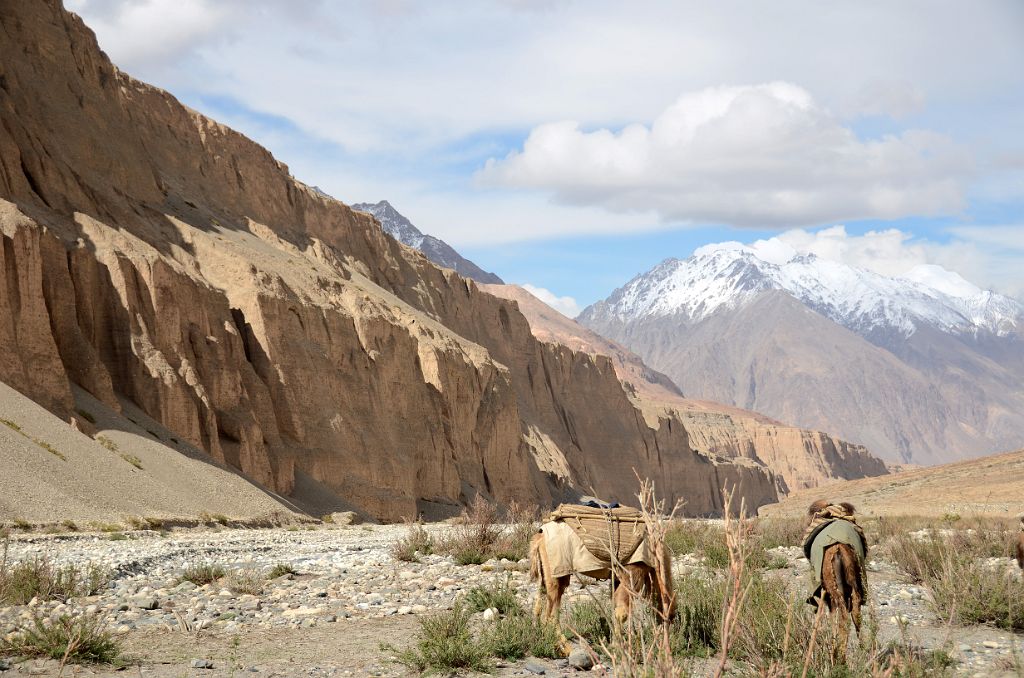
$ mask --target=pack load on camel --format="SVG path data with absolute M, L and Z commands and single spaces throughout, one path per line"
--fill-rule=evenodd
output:
M 534 613 L 540 620 L 558 622 L 562 597 L 574 573 L 598 579 L 612 579 L 616 623 L 621 623 L 629 617 L 634 597 L 641 595 L 648 597 L 662 621 L 669 621 L 674 614 L 675 608 L 671 571 L 671 555 L 665 546 L 655 547 L 650 543 L 647 518 L 640 510 L 593 501 L 586 504 L 563 504 L 551 513 L 531 541 L 529 554 L 531 579 L 540 583 Z
M 808 509 L 808 524 L 803 541 L 803 551 L 810 564 L 813 590 L 807 602 L 817 609 L 823 601 L 832 614 L 838 614 L 841 620 L 839 652 L 844 656 L 850 615 L 859 635 L 861 620 L 861 607 L 866 597 L 865 566 L 867 551 L 867 542 L 862 527 L 856 523 L 854 506 L 846 502 L 833 504 L 826 500 L 817 500 Z
M 578 573 L 598 579 L 608 579 L 612 562 L 623 565 L 644 563 L 652 567 L 656 564 L 645 542 L 646 528 L 642 514 L 638 509 L 616 505 L 604 507 L 582 504 L 561 504 L 540 527 L 545 540 L 551 575 L 557 577 Z

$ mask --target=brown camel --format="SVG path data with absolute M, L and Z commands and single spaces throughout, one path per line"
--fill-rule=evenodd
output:
M 851 617 L 856 631 L 859 637 L 862 617 L 861 607 L 866 598 L 864 583 L 864 565 L 855 547 L 848 543 L 836 542 L 824 547 L 821 568 L 821 589 L 820 598 L 827 606 L 831 614 L 839 618 L 839 641 L 837 649 L 840 656 L 845 656 L 849 630 L 849 621 Z M 808 509 L 808 523 L 834 516 L 846 515 L 852 518 L 856 509 L 847 502 L 832 504 L 826 500 L 817 500 Z M 861 539 L 865 555 L 868 545 Z
M 634 598 L 640 595 L 647 597 L 662 621 L 670 621 L 675 615 L 675 601 L 671 571 L 671 555 L 665 550 L 657 568 L 644 563 L 635 563 L 610 567 L 609 574 L 613 574 L 615 587 L 613 593 L 614 615 L 616 623 L 620 624 L 629 619 Z M 540 582 L 534 609 L 534 616 L 541 621 L 559 623 L 562 596 L 570 583 L 571 575 L 556 577 L 551 575 L 543 532 L 538 532 L 531 540 L 529 554 L 531 580 Z M 592 576 L 598 573 L 580 573 Z
M 1021 525 L 1020 530 L 1016 536 L 1015 551 L 1015 556 L 1018 564 L 1021 569 L 1024 569 L 1024 514 L 1020 515 Z

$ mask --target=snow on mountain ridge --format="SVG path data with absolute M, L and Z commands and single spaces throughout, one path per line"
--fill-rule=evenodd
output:
M 683 314 L 698 321 L 723 308 L 737 308 L 760 293 L 773 289 L 787 292 L 810 308 L 859 334 L 879 328 L 894 329 L 907 337 L 923 322 L 952 334 L 970 333 L 984 330 L 1004 334 L 1024 321 L 1024 308 L 1012 299 L 976 287 L 957 274 L 937 266 L 919 266 L 900 277 L 890 277 L 809 254 L 800 254 L 784 245 L 771 251 L 757 250 L 733 241 L 698 248 L 688 260 L 666 259 L 650 271 L 635 278 L 611 295 L 603 311 L 625 320 L 648 316 Z
M 429 259 L 438 265 L 456 270 L 459 274 L 483 283 L 492 284 L 503 284 L 502 279 L 493 273 L 485 271 L 471 261 L 465 258 L 444 241 L 431 235 L 422 233 L 411 221 L 399 212 L 386 199 L 375 203 L 354 203 L 351 208 L 372 214 L 380 223 L 383 231 L 402 243 L 420 251 Z

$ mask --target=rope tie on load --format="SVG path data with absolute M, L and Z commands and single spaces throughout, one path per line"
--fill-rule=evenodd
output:
M 605 509 L 573 504 L 561 504 L 550 516 L 550 521 L 562 521 L 575 531 L 587 549 L 594 557 L 607 564 L 627 562 L 643 541 L 646 531 L 642 513 L 636 509 L 625 507 Z M 624 529 L 624 522 L 632 526 L 628 531 Z

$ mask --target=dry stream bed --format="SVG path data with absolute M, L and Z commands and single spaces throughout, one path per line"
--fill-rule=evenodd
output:
M 125 666 L 67 665 L 63 675 L 132 675 L 153 677 L 407 675 L 408 669 L 391 661 L 381 642 L 404 647 L 415 640 L 421 617 L 449 608 L 475 586 L 509 582 L 527 606 L 535 592 L 527 580 L 525 561 L 490 561 L 480 565 L 458 566 L 450 556 L 427 555 L 418 562 L 402 562 L 391 556 L 391 545 L 406 535 L 407 527 L 368 525 L 306 529 L 139 531 L 115 540 L 104 534 L 16 535 L 10 539 L 8 559 L 11 564 L 44 556 L 58 565 L 97 565 L 114 573 L 112 580 L 96 594 L 62 602 L 34 600 L 27 605 L 0 607 L 0 636 L 7 636 L 39 615 L 83 614 L 101 617 L 121 644 Z M 984 626 L 961 627 L 944 624 L 932 610 L 927 589 L 913 585 L 894 565 L 879 558 L 869 561 L 870 606 L 883 640 L 901 638 L 926 649 L 946 649 L 958 662 L 953 673 L 968 676 L 1018 675 L 1024 650 L 1023 636 Z M 798 547 L 779 547 L 769 552 L 778 567 L 766 576 L 781 577 L 802 592 L 806 586 L 806 563 Z M 494 675 L 568 675 L 579 672 L 561 660 L 537 659 L 499 663 Z M 0 676 L 55 675 L 62 671 L 57 660 L 0 658 Z M 203 586 L 180 580 L 188 568 L 203 564 L 218 565 L 226 570 L 226 577 Z M 677 575 L 703 570 L 699 557 L 686 554 L 676 558 Z M 602 594 L 607 589 L 597 584 L 587 593 L 574 584 L 570 598 Z M 250 593 L 239 593 L 237 583 L 254 574 Z M 276 567 L 293 571 L 255 583 Z M 694 662 L 692 671 L 706 674 L 711 663 Z M 438 524 L 427 529 L 437 536 L 452 528 Z

